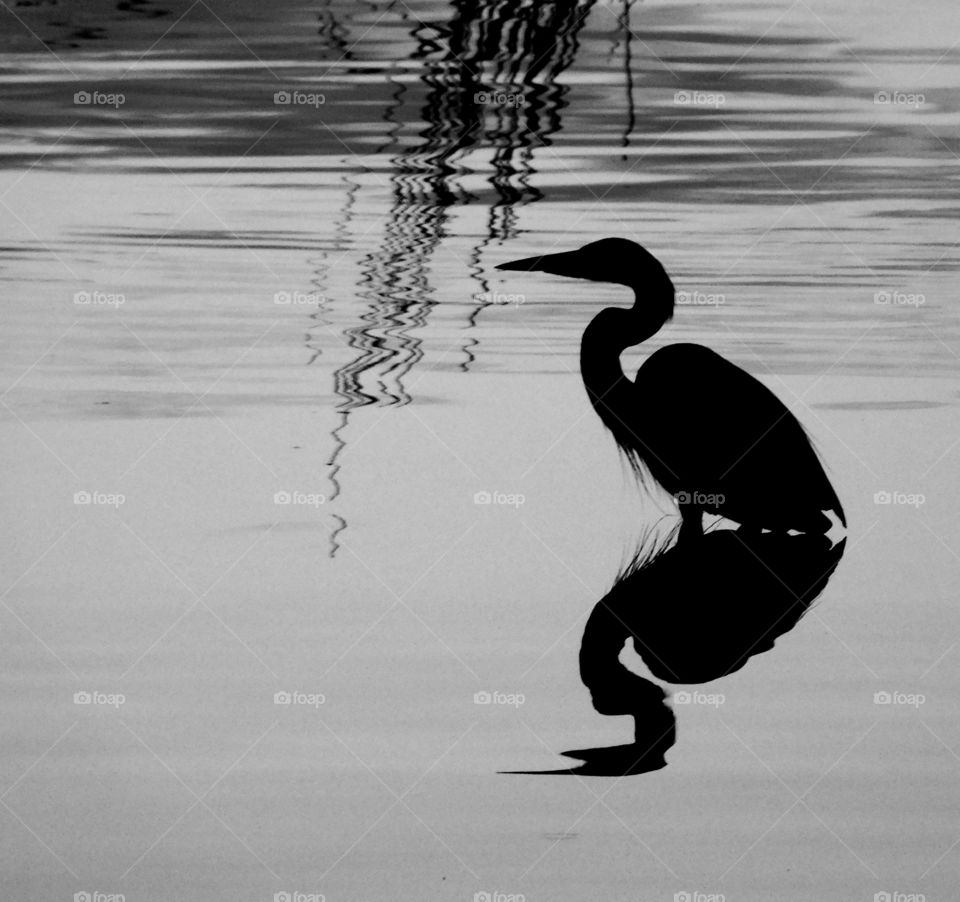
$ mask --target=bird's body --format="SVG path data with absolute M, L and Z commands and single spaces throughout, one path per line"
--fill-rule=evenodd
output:
M 636 470 L 648 474 L 677 500 L 686 532 L 700 533 L 702 511 L 719 514 L 750 528 L 780 531 L 825 532 L 832 524 L 824 512 L 832 510 L 845 525 L 843 509 L 803 428 L 786 406 L 760 381 L 704 346 L 685 343 L 667 345 L 649 356 L 632 381 L 624 375 L 619 358 L 624 349 L 644 342 L 673 316 L 674 285 L 656 259 L 637 244 L 621 239 L 605 239 L 573 252 L 531 258 L 502 265 L 501 269 L 533 270 L 628 285 L 636 293 L 633 308 L 605 308 L 586 326 L 581 345 L 581 373 L 592 405 Z
M 655 352 L 644 362 L 628 389 L 636 415 L 636 436 L 643 444 L 641 459 L 653 478 L 683 505 L 690 504 L 712 514 L 720 514 L 740 523 L 780 531 L 824 532 L 831 524 L 821 511 L 833 510 L 843 519 L 839 501 L 801 424 L 764 384 L 708 348 L 694 344 L 672 344 Z M 659 392 L 643 393 L 644 384 L 661 386 Z M 694 409 L 688 402 L 691 397 L 698 398 Z

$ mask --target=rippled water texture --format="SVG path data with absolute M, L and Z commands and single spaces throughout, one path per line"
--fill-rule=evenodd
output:
M 18 899 L 58 899 L 96 890 L 135 899 L 265 899 L 296 890 L 336 899 L 466 898 L 499 892 L 537 899 L 662 898 L 699 891 L 740 899 L 868 898 L 897 891 L 948 899 L 958 865 L 958 574 L 957 481 L 959 9 L 952 0 L 906 3 L 333 2 L 10 0 L 0 7 L 0 277 L 3 287 L 2 425 L 9 532 L 0 623 L 4 643 L 0 853 Z M 663 260 L 681 293 L 674 323 L 623 361 L 630 367 L 664 342 L 702 341 L 768 383 L 811 431 L 851 520 L 845 557 L 828 588 L 795 629 L 731 676 L 699 688 L 725 704 L 680 707 L 667 768 L 621 781 L 496 775 L 495 771 L 556 769 L 558 751 L 627 741 L 632 727 L 593 712 L 575 663 L 583 624 L 641 538 L 672 505 L 631 485 L 579 385 L 577 347 L 585 323 L 601 305 L 624 301 L 617 287 L 492 270 L 497 263 L 613 235 L 637 239 Z M 76 691 L 123 693 L 122 708 L 74 705 Z M 924 693 L 924 707 L 873 704 L 876 691 Z M 273 704 L 274 692 L 323 693 L 323 706 Z M 473 705 L 478 691 L 525 697 L 522 705 Z M 882 491 L 925 498 L 921 504 L 875 502 Z M 123 503 L 74 503 L 78 491 Z M 476 505 L 477 492 L 514 502 Z

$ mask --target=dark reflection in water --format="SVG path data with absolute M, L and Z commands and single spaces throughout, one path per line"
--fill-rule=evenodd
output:
M 388 152 L 397 144 L 404 125 L 416 121 L 424 123 L 415 143 L 405 145 L 391 157 L 391 205 L 377 249 L 362 257 L 361 295 L 370 305 L 358 326 L 346 330 L 347 342 L 361 353 L 336 371 L 337 390 L 348 408 L 374 403 L 403 404 L 411 401 L 403 380 L 422 357 L 421 340 L 409 333 L 424 326 L 436 301 L 429 280 L 429 261 L 445 237 L 450 208 L 476 202 L 477 198 L 457 185 L 465 171 L 454 161 L 475 146 L 489 147 L 494 171 L 489 180 L 497 193 L 487 220 L 488 232 L 474 250 L 473 271 L 484 294 L 487 284 L 480 278 L 479 253 L 484 243 L 514 235 L 514 206 L 540 199 L 541 193 L 529 185 L 531 148 L 548 145 L 552 134 L 559 130 L 565 89 L 554 82 L 575 57 L 578 33 L 593 0 L 577 2 L 553 2 L 521 7 L 503 2 L 483 6 L 457 1 L 451 21 L 425 23 L 415 20 L 410 32 L 417 44 L 411 57 L 423 63 L 427 99 L 415 115 L 405 110 L 406 87 L 397 83 L 382 118 L 391 137 L 379 152 Z M 374 383 L 364 391 L 364 380 Z
M 773 649 L 776 640 L 794 627 L 824 589 L 843 555 L 845 539 L 832 546 L 828 538 L 818 535 L 794 535 L 718 529 L 698 538 L 669 545 L 675 534 L 667 538 L 668 547 L 648 543 L 594 609 L 585 628 L 580 651 L 580 676 L 590 692 L 594 708 L 606 716 L 632 715 L 636 724 L 633 744 L 562 753 L 583 761 L 582 766 L 536 773 L 620 776 L 643 773 L 665 767 L 664 755 L 676 739 L 674 712 L 665 704 L 666 694 L 660 687 L 632 672 L 618 659 L 630 641 L 653 676 L 666 682 L 692 684 L 710 682 L 740 670 L 752 656 Z
M 581 676 L 593 695 L 596 708 L 606 714 L 618 687 L 620 664 L 609 666 L 629 638 L 653 676 L 674 683 L 704 683 L 740 670 L 752 656 L 772 649 L 777 638 L 792 629 L 824 589 L 843 555 L 845 540 L 832 546 L 826 536 L 807 534 L 796 535 L 717 529 L 691 542 L 681 542 L 661 553 L 643 554 L 618 579 L 612 590 L 596 607 L 588 620 L 581 649 Z
M 319 24 L 317 29 L 317 33 L 321 40 L 321 45 L 324 50 L 328 50 L 336 58 L 349 61 L 355 59 L 353 51 L 354 40 L 350 38 L 348 31 L 333 8 L 332 0 L 324 0 L 318 15 Z
M 620 776 L 637 775 L 661 769 L 667 765 L 665 754 L 676 742 L 676 717 L 671 707 L 666 704 L 667 695 L 664 690 L 651 681 L 642 678 L 623 668 L 617 679 L 616 703 L 611 705 L 609 696 L 599 703 L 608 705 L 601 713 L 612 715 L 631 715 L 635 722 L 634 742 L 616 746 L 571 750 L 561 753 L 566 757 L 582 762 L 572 767 L 541 771 L 504 771 L 500 773 L 557 775 L 564 774 L 590 776 Z M 596 695 L 593 704 L 599 704 Z
M 391 159 L 391 203 L 381 234 L 362 258 L 358 295 L 368 304 L 358 323 L 343 330 L 346 343 L 356 354 L 334 372 L 334 390 L 339 399 L 339 423 L 332 433 L 334 447 L 328 462 L 334 498 L 340 493 L 339 471 L 351 411 L 369 405 L 406 405 L 412 400 L 405 379 L 423 357 L 421 332 L 437 302 L 430 278 L 430 260 L 446 237 L 450 208 L 476 203 L 477 198 L 457 183 L 464 171 L 455 160 L 478 145 L 490 149 L 496 198 L 488 205 L 487 232 L 463 262 L 477 283 L 476 304 L 467 317 L 467 329 L 474 327 L 480 310 L 492 303 L 480 259 L 484 246 L 514 235 L 515 206 L 539 200 L 542 195 L 529 184 L 531 148 L 548 145 L 552 134 L 559 130 L 565 89 L 554 81 L 570 64 L 577 50 L 577 34 L 594 0 L 558 1 L 520 7 L 506 1 L 483 6 L 455 1 L 453 19 L 428 23 L 413 19 L 410 32 L 417 45 L 411 57 L 423 62 L 426 100 L 415 115 L 405 111 L 407 87 L 397 82 L 382 116 L 389 139 L 379 152 L 395 151 Z M 423 122 L 416 141 L 395 149 L 405 122 Z M 460 370 L 467 371 L 475 356 L 476 339 L 462 338 Z M 340 216 L 345 231 L 349 223 L 355 190 L 348 189 Z M 319 264 L 315 285 L 324 285 L 325 264 Z M 326 327 L 326 310 L 318 309 L 313 318 Z M 332 32 L 331 17 L 324 24 Z

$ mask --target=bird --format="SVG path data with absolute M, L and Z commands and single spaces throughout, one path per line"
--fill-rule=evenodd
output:
M 702 537 L 704 512 L 733 520 L 741 530 L 826 534 L 835 525 L 830 513 L 846 528 L 846 517 L 813 443 L 797 418 L 765 384 L 709 348 L 695 343 L 672 343 L 654 351 L 641 365 L 632 381 L 624 374 L 619 357 L 625 349 L 644 343 L 674 317 L 675 285 L 659 260 L 641 245 L 625 238 L 605 238 L 571 251 L 534 256 L 497 265 L 500 271 L 537 272 L 625 286 L 634 292 L 633 306 L 600 309 L 583 331 L 580 349 L 581 376 L 591 404 L 641 482 L 650 477 L 676 499 L 681 517 L 679 542 Z

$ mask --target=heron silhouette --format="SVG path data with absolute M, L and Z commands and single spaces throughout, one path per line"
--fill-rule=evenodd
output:
M 662 347 L 644 360 L 633 382 L 626 377 L 620 363 L 621 352 L 652 337 L 674 314 L 674 285 L 661 263 L 637 242 L 619 238 L 606 238 L 569 252 L 530 257 L 496 266 L 497 270 L 542 272 L 575 278 L 620 284 L 633 290 L 635 298 L 632 308 L 604 308 L 591 320 L 583 333 L 580 352 L 581 374 L 591 403 L 641 481 L 648 474 L 677 500 L 682 520 L 680 542 L 703 535 L 703 512 L 734 519 L 745 531 L 824 533 L 832 527 L 831 512 L 846 526 L 843 510 L 815 449 L 799 421 L 763 383 L 705 346 L 680 342 Z

